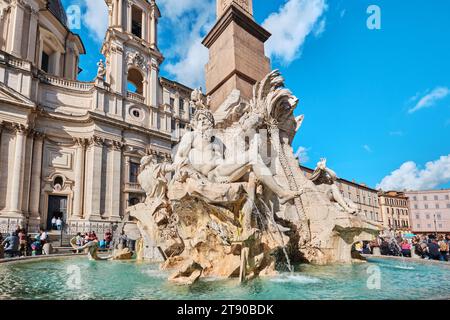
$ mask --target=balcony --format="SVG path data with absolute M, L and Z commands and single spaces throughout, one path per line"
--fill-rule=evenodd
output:
M 139 183 L 127 182 L 124 187 L 124 192 L 131 193 L 145 193 L 145 192 L 142 188 Z
M 141 95 L 137 93 L 135 93 L 128 91 L 127 93 L 127 97 L 128 99 L 139 103 L 144 104 L 145 100 L 145 98 Z

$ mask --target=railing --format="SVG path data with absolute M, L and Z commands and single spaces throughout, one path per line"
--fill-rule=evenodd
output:
M 65 224 L 63 228 L 61 234 L 61 238 L 65 235 L 73 236 L 77 234 L 78 232 L 83 233 L 94 231 L 98 237 L 102 237 L 107 230 L 112 232 L 113 228 L 116 223 L 112 221 L 110 222 L 73 222 L 73 221 Z
M 143 104 L 145 102 L 145 98 L 141 95 L 136 93 L 130 92 L 128 90 L 127 94 L 127 98 L 129 99 Z
M 130 192 L 143 193 L 145 192 L 142 188 L 139 183 L 126 182 L 125 185 L 124 191 L 126 192 Z
M 3 234 L 7 234 L 16 231 L 19 226 L 24 228 L 24 220 L 20 218 L 1 218 L 0 221 L 0 233 Z
M 31 63 L 27 61 L 20 59 L 17 58 L 5 52 L 0 52 L 0 61 L 4 61 L 10 66 L 29 71 L 31 70 Z
M 40 80 L 44 82 L 55 86 L 81 91 L 89 91 L 94 88 L 94 83 L 90 82 L 83 82 L 72 80 L 64 79 L 59 77 L 46 74 L 41 72 L 39 75 Z

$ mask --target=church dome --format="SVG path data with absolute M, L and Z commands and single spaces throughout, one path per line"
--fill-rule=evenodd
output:
M 67 27 L 67 16 L 63 6 L 60 0 L 48 0 L 47 4 L 47 8 L 63 25 Z

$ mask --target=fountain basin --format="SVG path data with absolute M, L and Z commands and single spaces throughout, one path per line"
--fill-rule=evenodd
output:
M 448 264 L 429 264 L 410 262 L 403 264 L 399 261 L 389 259 L 377 258 L 370 262 L 361 264 L 317 266 L 309 265 L 298 265 L 294 273 L 280 274 L 274 277 L 260 278 L 241 285 L 238 279 L 225 279 L 205 278 L 191 286 L 180 286 L 167 282 L 170 272 L 159 270 L 159 264 L 139 263 L 133 260 L 127 261 L 90 261 L 83 257 L 61 258 L 0 264 L 0 299 L 29 299 L 36 300 L 47 299 L 66 300 L 79 299 L 83 300 L 94 299 L 122 300 L 165 299 L 205 300 L 218 299 L 273 300 L 286 299 L 290 300 L 333 299 L 353 300 L 366 299 L 450 299 L 450 276 Z M 374 267 L 380 271 L 380 289 L 369 289 L 367 284 Z M 78 282 L 76 278 L 78 270 L 80 277 Z

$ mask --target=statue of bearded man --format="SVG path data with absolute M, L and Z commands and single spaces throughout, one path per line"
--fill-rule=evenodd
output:
M 249 154 L 249 150 L 243 151 L 241 156 L 225 159 L 224 154 L 224 147 L 214 136 L 213 132 L 215 123 L 213 113 L 206 108 L 196 110 L 193 119 L 193 131 L 185 134 L 181 141 L 176 154 L 174 164 L 178 168 L 187 165 L 209 181 L 215 183 L 230 183 L 239 182 L 248 172 L 253 172 L 258 180 L 278 196 L 282 205 L 298 196 L 302 193 L 283 189 L 275 180 L 270 170 L 266 166 L 258 153 Z M 244 131 L 253 126 L 244 124 L 241 125 Z M 248 121 L 254 121 L 249 116 Z

